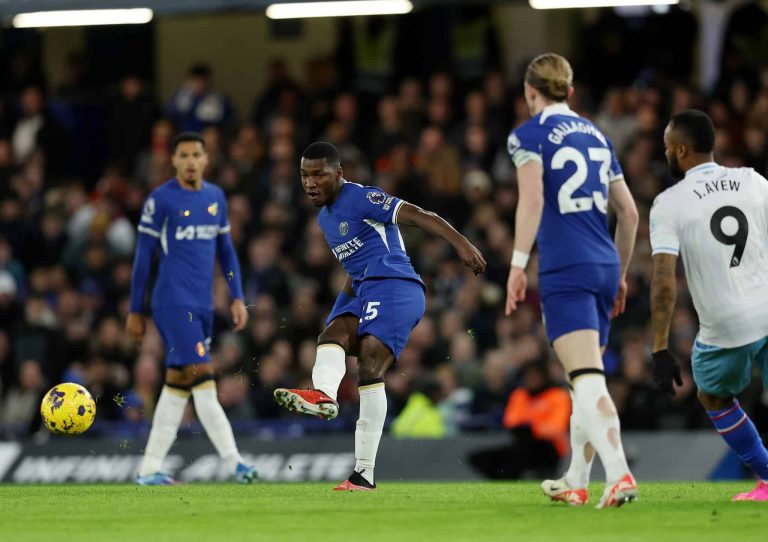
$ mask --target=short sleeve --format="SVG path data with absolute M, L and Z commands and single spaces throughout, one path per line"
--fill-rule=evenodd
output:
M 165 206 L 160 198 L 158 198 L 156 193 L 152 193 L 146 200 L 143 207 L 139 224 L 137 229 L 139 233 L 149 235 L 160 239 L 162 229 L 166 216 Z
M 219 221 L 219 225 L 218 234 L 227 234 L 231 232 L 231 227 L 228 218 L 228 207 L 227 200 L 225 195 L 222 190 L 220 198 L 220 202 L 218 212 Z
M 542 163 L 541 145 L 532 129 L 526 123 L 510 133 L 507 142 L 507 150 L 514 165 L 518 168 L 531 161 Z
M 652 255 L 663 253 L 677 255 L 679 254 L 680 244 L 673 213 L 669 206 L 664 201 L 657 197 L 650 211 L 650 238 L 652 250 Z
M 380 190 L 371 190 L 367 191 L 360 191 L 355 199 L 355 205 L 360 214 L 365 218 L 372 219 L 385 224 L 393 223 L 397 224 L 397 215 L 401 206 L 405 202 L 397 197 L 391 196 Z
M 611 164 L 609 172 L 609 183 L 611 183 L 624 180 L 623 170 L 620 165 L 614 148 L 612 143 L 608 140 L 608 145 L 610 149 L 611 153 Z

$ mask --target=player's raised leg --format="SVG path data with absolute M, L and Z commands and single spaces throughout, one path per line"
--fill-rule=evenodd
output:
M 554 340 L 553 346 L 567 373 L 571 382 L 575 404 L 583 416 L 590 442 L 600 457 L 606 472 L 606 490 L 597 507 L 620 506 L 637 498 L 637 486 L 627 464 L 620 435 L 620 425 L 617 411 L 607 389 L 600 353 L 598 330 L 584 329 L 564 334 Z
M 190 393 L 187 387 L 166 383 L 162 390 L 156 406 L 149 437 L 136 479 L 136 483 L 140 485 L 172 485 L 178 483 L 168 474 L 162 471 L 162 465 L 177 435 L 178 430 Z
M 318 339 L 316 359 L 312 375 L 314 389 L 310 390 L 279 388 L 274 391 L 275 402 L 290 410 L 331 420 L 338 416 L 337 391 L 346 371 L 346 362 L 347 352 L 357 353 L 357 330 L 359 317 L 355 314 L 344 314 L 332 319 Z

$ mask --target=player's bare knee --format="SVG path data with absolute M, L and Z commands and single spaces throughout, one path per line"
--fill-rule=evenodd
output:
M 700 390 L 697 391 L 697 396 L 701 404 L 706 410 L 713 411 L 721 410 L 729 407 L 733 405 L 734 401 L 734 397 L 719 397 L 708 394 Z
M 317 343 L 318 345 L 327 344 L 338 344 L 345 352 L 349 352 L 350 348 L 350 343 L 348 335 L 345 335 L 335 330 L 330 330 L 327 328 L 318 336 Z

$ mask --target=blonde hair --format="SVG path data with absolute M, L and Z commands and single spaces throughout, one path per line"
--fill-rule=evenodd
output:
M 568 92 L 573 80 L 573 71 L 567 59 L 560 55 L 553 53 L 546 53 L 538 56 L 529 63 L 525 75 L 525 83 L 535 88 L 545 97 L 551 100 L 560 102 L 568 99 Z

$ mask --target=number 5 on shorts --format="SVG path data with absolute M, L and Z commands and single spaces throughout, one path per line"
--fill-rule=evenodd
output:
M 365 312 L 365 320 L 371 320 L 375 319 L 378 315 L 378 310 L 376 307 L 382 303 L 374 301 L 370 301 L 372 302 L 368 302 Z

